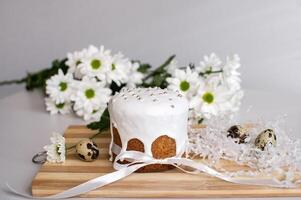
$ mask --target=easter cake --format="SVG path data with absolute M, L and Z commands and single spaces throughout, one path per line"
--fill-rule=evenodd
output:
M 127 88 L 123 88 L 120 92 L 114 95 L 109 102 L 109 109 L 111 125 L 111 134 L 112 138 L 110 146 L 110 150 L 111 160 L 114 160 L 117 155 L 126 151 L 136 151 L 143 152 L 147 155 L 157 159 L 162 159 L 170 157 L 180 157 L 184 153 L 187 140 L 188 103 L 185 97 L 178 93 L 164 89 L 156 88 L 135 88 L 131 89 Z M 150 172 L 163 171 L 173 168 L 169 165 L 153 164 L 139 169 L 138 172 Z M 126 160 L 122 162 L 127 162 Z

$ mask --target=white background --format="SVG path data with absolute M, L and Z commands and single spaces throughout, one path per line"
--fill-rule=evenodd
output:
M 112 1 L 89 0 L 85 1 L 75 0 L 62 1 L 58 0 L 45 1 L 35 0 L 0 0 L 0 80 L 23 77 L 25 73 L 48 67 L 53 59 L 65 57 L 67 52 L 81 49 L 91 44 L 98 45 L 102 44 L 116 52 L 121 51 L 130 58 L 137 59 L 157 65 L 164 61 L 170 54 L 176 54 L 180 64 L 185 65 L 191 62 L 198 63 L 204 54 L 214 52 L 223 57 L 232 53 L 238 53 L 241 57 L 244 88 L 265 91 L 274 91 L 282 95 L 287 95 L 289 101 L 291 92 L 301 96 L 301 0 L 242 0 L 208 0 L 198 1 L 194 0 L 184 1 L 177 0 L 153 1 L 140 0 Z M 22 87 L 11 86 L 0 88 L 0 98 L 22 89 Z

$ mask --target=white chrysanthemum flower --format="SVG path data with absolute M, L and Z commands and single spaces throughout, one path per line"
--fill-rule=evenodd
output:
M 228 76 L 232 75 L 236 75 L 237 76 L 241 74 L 237 71 L 240 67 L 241 66 L 240 62 L 240 58 L 237 54 L 233 54 L 235 55 L 229 56 L 226 58 L 226 62 L 224 66 L 223 67 L 223 73 Z
M 137 85 L 142 83 L 143 82 L 144 74 L 138 71 L 139 65 L 139 63 L 135 62 L 133 63 L 129 63 L 131 64 L 129 68 L 130 68 L 128 76 L 127 87 L 132 88 L 137 86 Z
M 71 111 L 71 102 L 66 102 L 57 104 L 50 98 L 45 98 L 46 110 L 50 112 L 50 114 L 59 114 L 57 113 L 64 114 L 69 114 Z
M 64 63 L 70 68 L 68 69 L 72 74 L 75 71 L 76 67 L 80 64 L 82 59 L 84 55 L 84 52 L 82 51 L 76 51 L 72 53 L 67 53 L 67 61 Z
M 238 55 L 236 54 L 235 54 L 232 56 L 227 57 L 226 63 L 225 64 L 222 68 L 223 72 L 222 74 L 225 82 L 231 90 L 236 90 L 240 89 L 240 84 L 241 80 L 240 77 L 240 73 L 237 71 L 239 67 L 240 69 L 241 64 L 240 63 L 240 59 Z
M 173 77 L 167 78 L 167 82 L 169 83 L 168 89 L 175 91 L 179 91 L 182 95 L 183 94 L 189 101 L 191 98 L 196 92 L 199 86 L 202 82 L 202 79 L 200 79 L 198 74 L 190 69 L 190 67 L 187 67 L 186 70 L 184 70 L 176 69 Z
M 218 56 L 214 53 L 211 53 L 209 56 L 207 55 L 204 56 L 204 60 L 200 62 L 200 66 L 196 66 L 196 71 L 198 72 L 202 72 L 212 70 L 216 70 L 216 68 L 220 66 L 222 63 L 222 62 Z
M 65 162 L 65 157 L 66 159 L 65 152 L 66 154 L 65 147 L 65 138 L 63 137 L 59 134 L 54 132 L 52 137 L 50 139 L 52 144 L 44 146 L 44 148 L 47 152 L 47 161 L 51 162 L 62 163 L 60 162 Z
M 238 111 L 240 107 L 242 99 L 244 95 L 244 94 L 243 90 L 235 90 L 237 91 L 232 91 L 230 101 L 229 99 L 231 106 L 229 110 L 229 111 L 233 113 Z
M 103 51 L 106 53 L 110 54 L 110 51 L 107 50 L 105 51 L 103 46 L 100 47 L 100 50 L 95 46 L 93 45 L 89 45 L 89 46 L 86 50 L 85 48 L 86 56 L 90 56 L 100 51 Z
M 100 109 L 91 111 L 87 110 L 82 107 L 77 108 L 78 104 L 76 104 L 74 108 L 75 111 L 76 109 L 76 114 L 81 117 L 86 121 L 98 121 L 100 118 L 105 109 L 105 107 L 101 107 Z
M 98 81 L 94 78 L 83 77 L 82 81 L 77 81 L 74 85 L 75 89 L 76 87 L 76 92 L 71 96 L 71 100 L 74 101 L 74 106 L 73 108 L 77 115 L 84 117 L 85 121 L 90 119 L 89 115 L 91 115 L 98 111 L 102 113 L 105 109 L 110 98 L 111 93 L 110 89 L 105 87 L 105 82 L 101 81 L 101 82 Z
M 130 70 L 131 64 L 131 62 L 126 58 L 125 58 L 123 54 L 119 53 L 112 57 L 111 65 L 110 69 L 106 72 L 106 82 L 109 84 L 111 84 L 113 80 L 119 87 L 122 83 L 124 83 L 128 81 L 128 75 Z
M 98 51 L 95 50 L 95 47 L 90 47 L 90 51 L 89 48 L 87 52 L 88 55 L 83 58 L 81 63 L 78 66 L 80 70 L 80 73 L 91 78 L 96 77 L 100 80 L 106 80 L 106 72 L 111 69 L 112 62 L 111 64 L 112 57 L 111 59 L 110 51 L 107 50 L 106 51 L 102 45 Z
M 69 66 L 68 71 L 68 73 L 73 73 L 75 78 L 77 79 L 81 79 L 83 76 L 82 72 L 81 74 L 79 67 L 77 66 L 82 63 L 82 61 L 84 58 L 86 54 L 86 49 L 81 50 L 83 51 L 77 51 L 72 53 L 68 53 L 67 56 L 67 58 L 66 65 Z
M 232 110 L 232 103 L 235 103 L 230 101 L 232 98 L 231 94 L 230 94 L 228 89 L 222 85 L 217 81 L 213 81 L 208 83 L 207 83 L 200 87 L 197 93 L 192 99 L 190 102 L 190 108 L 192 108 L 197 116 L 199 116 L 204 117 L 208 119 L 212 117 L 212 116 L 216 116 L 220 114 L 226 114 L 226 112 L 228 112 Z
M 74 81 L 73 77 L 71 73 L 64 74 L 62 70 L 59 70 L 57 74 L 51 77 L 51 78 L 46 81 L 46 92 L 55 103 L 58 104 L 63 103 L 67 101 L 70 101 L 70 95 L 71 95 L 73 91 L 71 87 L 73 81 Z
M 98 110 L 95 110 L 91 113 L 85 112 L 85 110 L 83 110 L 83 117 L 85 121 L 89 121 L 89 120 L 93 121 L 97 121 L 101 119 L 100 118 L 102 114 L 104 111 L 104 109 L 102 108 Z
M 75 78 L 78 79 L 83 79 L 81 78 L 85 75 L 80 72 L 80 70 L 79 65 L 83 62 L 84 58 L 90 57 L 90 56 L 99 51 L 98 48 L 92 45 L 91 45 L 86 49 L 85 47 L 83 50 L 70 53 L 67 54 L 67 58 L 66 65 L 69 66 L 68 71 L 68 72 L 73 73 Z

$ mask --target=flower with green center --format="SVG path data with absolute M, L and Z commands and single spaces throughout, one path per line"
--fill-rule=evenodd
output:
M 194 96 L 201 82 L 199 79 L 199 77 L 198 73 L 194 72 L 189 66 L 185 68 L 187 69 L 175 69 L 175 71 L 172 75 L 171 77 L 166 78 L 166 80 L 168 84 L 168 89 L 179 92 L 183 95 L 189 100 Z
M 214 95 L 210 92 L 205 92 L 202 96 L 202 100 L 207 103 L 210 104 L 214 102 Z
M 180 89 L 184 92 L 188 91 L 190 87 L 190 83 L 185 80 L 181 82 L 180 85 Z
M 60 91 L 62 91 L 62 92 L 67 90 L 68 86 L 66 82 L 61 82 L 59 85 Z
M 56 151 L 58 155 L 61 155 L 60 148 L 60 146 L 58 144 L 56 147 Z
M 95 95 L 95 91 L 94 90 L 90 88 L 91 89 L 87 89 L 85 92 L 85 95 L 87 99 L 92 99 Z
M 84 49 L 80 51 L 76 51 L 72 53 L 68 53 L 67 56 L 67 60 L 65 64 L 70 68 L 68 70 L 72 72 L 75 72 L 78 65 L 82 63 L 82 59 L 84 59 L 86 57 L 87 51 L 88 50 Z
M 51 144 L 44 146 L 45 151 L 46 149 L 47 155 L 47 161 L 52 162 L 60 163 L 65 162 L 66 155 L 65 142 L 65 138 L 58 133 L 53 133 L 53 136 L 49 139 L 51 140 Z
M 63 103 L 67 101 L 70 101 L 70 97 L 73 91 L 74 90 L 70 87 L 74 81 L 72 73 L 67 72 L 69 73 L 64 74 L 64 72 L 60 69 L 58 72 L 58 74 L 54 75 L 46 81 L 46 94 L 57 104 Z
M 103 46 L 99 48 L 93 47 L 94 46 L 88 48 L 84 54 L 83 52 L 84 56 L 80 59 L 81 63 L 77 66 L 75 68 L 80 72 L 81 78 L 79 79 L 82 79 L 82 77 L 86 76 L 90 78 L 96 78 L 101 81 L 106 81 L 106 73 L 107 71 L 111 71 L 112 57 L 111 53 L 109 50 L 105 50 Z
M 120 86 L 123 84 L 128 82 L 130 78 L 132 80 L 136 79 L 136 77 L 135 76 L 131 74 L 132 63 L 129 59 L 125 58 L 123 54 L 119 53 L 114 55 L 111 58 L 108 63 L 109 65 L 108 69 L 104 70 L 106 71 L 105 76 L 105 82 L 106 80 L 107 84 L 111 84 L 113 81 L 116 85 Z
M 57 107 L 55 108 L 62 109 L 64 107 L 65 103 L 62 103 L 54 105 Z
M 96 70 L 100 68 L 102 64 L 100 60 L 98 59 L 94 59 L 91 61 L 91 65 L 92 69 Z
M 71 96 L 71 99 L 73 103 L 74 101 L 73 108 L 74 110 L 77 115 L 83 117 L 86 121 L 91 119 L 96 120 L 94 121 L 99 120 L 99 118 L 102 113 L 107 106 L 108 101 L 110 100 L 111 94 L 111 90 L 107 87 L 106 86 L 106 82 L 97 80 L 96 78 L 90 78 L 86 76 L 84 76 L 82 80 L 79 83 L 77 87 L 77 92 L 76 94 Z
M 77 66 L 82 63 L 80 60 L 77 60 L 75 64 Z
M 56 103 L 50 98 L 45 98 L 46 110 L 50 112 L 52 114 L 59 114 L 57 113 L 63 114 L 67 114 L 71 112 L 71 102 L 67 101 L 62 103 Z
M 116 68 L 116 66 L 113 62 L 112 64 L 112 67 L 111 68 L 113 72 Z

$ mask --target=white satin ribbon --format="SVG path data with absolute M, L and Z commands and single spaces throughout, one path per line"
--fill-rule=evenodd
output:
M 194 161 L 190 159 L 179 157 L 174 157 L 163 159 L 156 159 L 144 153 L 135 151 L 126 151 L 119 154 L 115 159 L 113 166 L 117 171 L 95 178 L 70 189 L 64 191 L 55 195 L 44 197 L 36 197 L 42 199 L 57 199 L 68 198 L 80 195 L 109 184 L 124 178 L 128 176 L 137 170 L 143 167 L 151 164 L 155 164 L 172 165 L 186 173 L 190 173 L 194 174 L 198 173 L 203 172 L 207 174 L 232 183 L 244 184 L 257 185 L 262 185 L 266 186 L 287 188 L 288 187 L 296 187 L 296 185 L 283 182 L 273 178 L 265 179 L 257 179 L 253 177 L 249 179 L 243 179 L 231 176 L 221 173 L 214 169 L 202 163 Z M 30 198 L 35 198 L 31 196 L 19 192 L 7 184 L 7 187 L 14 193 L 23 197 Z M 122 161 L 125 160 L 132 162 L 125 164 L 121 164 L 117 161 Z M 115 151 L 119 150 L 116 146 Z M 192 170 L 186 170 L 187 167 Z

